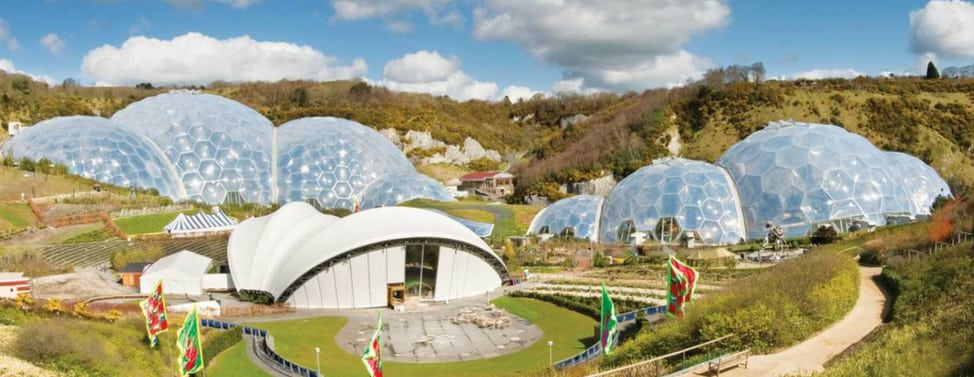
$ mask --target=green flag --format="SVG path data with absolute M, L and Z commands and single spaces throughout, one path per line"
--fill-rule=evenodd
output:
M 602 286 L 601 311 L 601 320 L 600 343 L 605 354 L 610 354 L 615 347 L 617 327 L 617 317 L 614 305 L 609 295 L 604 282 Z
M 202 356 L 202 350 L 200 332 L 200 323 L 195 304 L 193 308 L 185 320 L 182 328 L 177 332 L 177 345 L 180 351 L 179 363 L 182 376 L 186 376 L 203 370 L 204 366 Z

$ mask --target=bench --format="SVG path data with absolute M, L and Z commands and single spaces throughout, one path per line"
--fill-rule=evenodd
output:
M 727 369 L 738 366 L 743 365 L 745 370 L 747 368 L 748 360 L 750 352 L 750 348 L 742 351 L 721 356 L 716 359 L 709 362 L 709 371 L 719 377 L 721 371 Z

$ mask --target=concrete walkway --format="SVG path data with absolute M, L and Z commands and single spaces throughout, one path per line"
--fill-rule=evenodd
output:
M 860 293 L 854 308 L 842 319 L 806 341 L 777 353 L 766 355 L 752 356 L 749 360 L 747 369 L 739 368 L 729 369 L 719 375 L 728 377 L 761 376 L 778 376 L 810 373 L 823 371 L 826 363 L 854 344 L 860 341 L 881 324 L 886 298 L 874 280 L 882 271 L 882 267 L 860 267 Z M 687 375 L 707 375 L 705 369 Z

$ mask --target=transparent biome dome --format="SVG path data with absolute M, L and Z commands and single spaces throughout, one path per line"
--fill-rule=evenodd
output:
M 948 185 L 933 168 L 917 158 L 904 153 L 896 152 L 884 152 L 891 161 L 890 168 L 893 172 L 895 181 L 902 184 L 912 205 L 911 210 L 913 215 L 930 215 L 932 206 L 938 196 L 953 197 Z
M 281 199 L 285 201 L 302 201 L 314 198 L 320 208 L 342 208 L 353 210 L 359 195 L 367 186 L 380 177 L 389 174 L 402 174 L 415 173 L 415 170 L 399 149 L 386 138 L 370 128 L 353 121 L 329 117 L 314 117 L 294 120 L 283 124 L 278 131 L 278 156 L 277 161 Z
M 52 162 L 66 165 L 69 172 L 91 179 L 123 187 L 154 188 L 162 195 L 179 198 L 178 187 L 171 172 L 171 168 L 146 139 L 105 118 L 87 116 L 56 117 L 29 127 L 5 144 L 2 153 L 19 159 L 25 157 L 36 161 L 44 157 Z
M 771 222 L 781 227 L 787 237 L 804 236 L 813 224 L 846 219 L 864 219 L 875 225 L 885 225 L 884 215 L 909 214 L 911 205 L 902 186 L 894 182 L 892 172 L 888 167 L 889 159 L 866 139 L 833 125 L 786 122 L 772 122 L 764 129 L 752 134 L 726 151 L 717 163 L 731 174 L 738 188 L 750 238 L 764 237 L 764 224 Z
M 675 220 L 681 232 L 696 232 L 706 244 L 726 244 L 738 242 L 744 235 L 745 230 L 736 191 L 730 178 L 720 167 L 704 162 L 675 158 L 654 161 L 651 165 L 643 167 L 621 181 L 611 192 L 603 208 L 600 230 L 602 242 L 610 243 L 619 241 L 620 228 L 634 226 L 634 230 L 654 234 L 662 219 Z
M 439 201 L 455 201 L 452 196 L 443 185 L 429 177 L 418 173 L 410 173 L 406 174 L 395 174 L 385 175 L 372 182 L 360 195 L 360 209 L 364 210 L 372 208 L 391 206 L 410 200 L 420 198 L 432 199 Z
M 274 199 L 274 183 L 271 178 L 273 126 L 270 121 L 252 109 L 235 101 L 214 95 L 188 92 L 171 92 L 144 99 L 130 105 L 115 114 L 112 119 L 132 131 L 144 136 L 153 142 L 173 166 L 187 195 L 185 199 L 196 200 L 212 204 L 231 202 L 268 203 Z
M 594 242 L 598 240 L 598 230 L 600 214 L 604 198 L 599 196 L 589 195 L 578 195 L 560 200 L 548 206 L 536 215 L 529 227 L 528 234 L 541 234 L 546 233 L 561 235 L 570 231 L 575 238 L 586 239 Z

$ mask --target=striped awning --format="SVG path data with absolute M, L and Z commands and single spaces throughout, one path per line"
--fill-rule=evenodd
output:
M 194 215 L 188 216 L 181 213 L 170 223 L 164 229 L 168 233 L 180 232 L 187 232 L 225 230 L 230 229 L 238 223 L 234 220 L 218 209 L 212 214 L 208 214 L 202 211 Z

